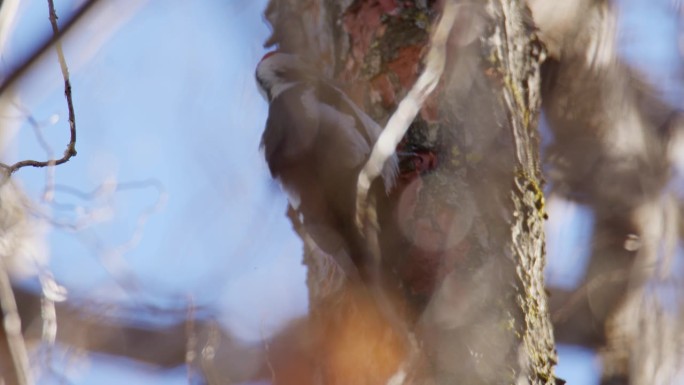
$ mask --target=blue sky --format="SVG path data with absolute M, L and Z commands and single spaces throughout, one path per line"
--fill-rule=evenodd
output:
M 264 52 L 261 46 L 269 32 L 260 15 L 264 1 L 141 2 L 132 10 L 121 9 L 118 20 L 110 20 L 114 8 L 104 11 L 64 47 L 71 70 L 78 130 L 78 156 L 56 170 L 56 183 L 89 192 L 103 184 L 115 185 L 152 179 L 163 188 L 164 205 L 147 219 L 139 242 L 123 254 L 116 250 L 139 232 L 139 214 L 157 203 L 160 193 L 154 186 L 110 191 L 91 203 L 57 189 L 54 200 L 77 206 L 66 210 L 47 205 L 53 216 L 61 221 L 93 223 L 77 232 L 54 228 L 50 233 L 50 268 L 74 298 L 92 295 L 103 301 L 130 301 L 161 306 L 188 303 L 189 297 L 198 306 L 213 306 L 220 320 L 242 338 L 255 342 L 271 334 L 283 321 L 306 312 L 305 271 L 301 264 L 301 244 L 283 215 L 286 201 L 269 176 L 258 147 L 267 107 L 254 86 L 253 69 Z M 61 152 L 68 140 L 67 115 L 56 60 L 46 60 L 21 89 L 21 104 L 40 122 L 58 115 L 59 121 L 41 128 L 56 152 Z M 74 384 L 105 384 L 111 373 L 120 373 L 117 382 L 150 383 L 152 377 L 159 377 L 158 383 L 173 383 L 166 374 L 150 375 L 148 368 L 94 355 L 87 365 L 69 375 Z M 24 1 L 22 13 L 5 58 L 5 68 L 11 68 L 30 47 L 50 34 L 45 1 Z M 28 125 L 23 123 L 17 136 L 18 147 L 11 159 L 45 158 Z M 33 198 L 38 201 L 46 180 L 44 170 L 25 169 L 17 175 Z M 77 2 L 56 2 L 63 21 Z M 102 41 L 98 47 L 89 39 Z M 185 373 L 177 379 L 185 383 Z
M 68 210 L 47 203 L 43 208 L 58 220 L 73 224 L 84 219 L 88 226 L 77 232 L 54 228 L 49 233 L 49 267 L 73 298 L 93 296 L 103 301 L 146 303 L 161 306 L 192 302 L 212 307 L 221 321 L 244 340 L 257 341 L 273 333 L 285 321 L 306 311 L 305 271 L 301 264 L 301 245 L 284 216 L 286 200 L 268 174 L 258 147 L 267 107 L 254 86 L 253 69 L 264 52 L 262 44 L 269 32 L 260 15 L 266 0 L 136 1 L 113 1 L 65 42 L 65 55 L 71 71 L 78 130 L 78 156 L 56 170 L 56 183 L 89 192 L 104 184 L 111 189 L 89 202 L 57 189 L 54 200 L 72 205 Z M 588 243 L 592 221 L 585 208 L 553 200 L 548 231 L 551 261 L 547 277 L 563 287 L 573 287 L 581 275 L 588 247 L 573 246 Z M 662 9 L 632 0 L 624 2 L 625 56 L 647 69 L 657 68 L 662 77 L 673 72 L 673 40 L 661 39 L 656 45 L 654 36 L 672 36 L 677 29 Z M 185 370 L 159 372 L 127 360 L 92 354 L 70 362 L 74 353 L 57 348 L 55 363 L 74 384 L 164 384 L 187 383 Z M 60 154 L 68 140 L 67 115 L 56 58 L 45 60 L 21 83 L 18 95 L 21 105 L 39 121 L 46 121 L 41 130 L 55 151 Z M 24 0 L 21 5 L 21 14 L 0 66 L 5 73 L 50 33 L 45 0 Z M 575 384 L 596 384 L 597 360 L 589 351 L 570 347 L 560 347 L 559 376 Z M 46 157 L 19 113 L 5 119 L 19 127 L 10 155 L 14 159 Z M 16 174 L 32 197 L 38 202 L 45 183 L 45 170 L 25 169 Z M 63 21 L 81 3 L 75 0 L 55 1 Z M 152 180 L 154 184 L 125 189 L 126 183 Z M 156 206 L 160 206 L 141 224 L 140 214 Z M 52 377 L 44 375 L 40 384 L 58 383 Z
M 268 175 L 257 146 L 267 107 L 255 90 L 252 69 L 262 54 L 261 43 L 268 33 L 259 16 L 261 5 L 251 1 L 231 6 L 220 0 L 191 5 L 184 1 L 166 1 L 163 6 L 158 2 L 148 2 L 112 33 L 101 48 L 71 73 L 78 128 L 78 156 L 56 171 L 57 183 L 89 192 L 104 183 L 119 184 L 154 179 L 163 189 L 164 206 L 148 218 L 140 242 L 123 255 L 116 255 L 116 249 L 136 233 L 140 213 L 156 204 L 160 191 L 152 187 L 112 192 L 91 203 L 57 190 L 56 201 L 83 206 L 76 210 L 53 210 L 53 216 L 70 223 L 91 211 L 102 213 L 92 220 L 97 223 L 75 233 L 56 229 L 51 234 L 51 269 L 76 296 L 87 291 L 112 300 L 126 299 L 129 287 L 120 288 L 116 281 L 136 281 L 142 288 L 133 295 L 152 302 L 173 296 L 220 303 L 239 318 L 246 309 L 244 295 L 233 294 L 248 292 L 270 301 L 278 297 L 268 313 L 282 311 L 276 304 L 293 302 L 285 293 L 293 292 L 305 299 L 303 288 L 275 287 L 269 295 L 251 284 L 249 277 L 281 284 L 281 274 L 303 279 L 304 269 L 289 262 L 288 254 L 300 254 L 298 240 L 286 230 L 290 225 L 281 215 L 285 202 Z M 58 113 L 60 122 L 42 129 L 59 152 L 67 141 L 64 100 L 58 85 L 50 95 L 26 107 L 39 120 Z M 26 124 L 20 129 L 18 158 L 44 156 Z M 44 185 L 44 171 L 27 169 L 18 175 L 36 198 Z M 67 60 L 79 54 L 76 47 L 66 53 Z M 306 305 L 292 307 L 301 314 Z

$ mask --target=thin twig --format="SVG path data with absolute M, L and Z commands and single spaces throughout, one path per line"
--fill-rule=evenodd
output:
M 29 110 L 20 104 L 14 102 L 15 107 L 24 113 L 27 121 L 33 130 L 36 140 L 45 153 L 46 157 L 50 159 L 54 159 L 54 151 L 47 141 L 42 132 L 42 129 L 45 124 L 40 122 L 31 114 Z M 45 187 L 42 196 L 42 202 L 49 202 L 53 201 L 55 180 L 55 167 L 48 167 L 46 171 L 46 178 Z
M 42 133 L 42 129 L 36 120 L 29 114 L 28 118 L 29 122 L 33 129 L 36 139 L 41 147 L 44 151 L 48 159 L 54 159 L 54 151 L 45 138 Z M 54 195 L 55 173 L 55 167 L 48 167 L 46 170 L 46 175 L 45 188 L 42 195 L 42 199 L 44 202 L 48 202 L 52 201 Z
M 109 247 L 93 233 L 90 239 L 81 238 L 83 242 L 94 248 L 103 267 L 121 287 L 133 291 L 139 290 L 141 285 L 122 256 L 136 248 L 142 239 L 148 220 L 165 206 L 168 195 L 162 183 L 155 179 L 129 182 L 118 184 L 114 182 L 105 184 L 90 192 L 82 192 L 69 186 L 55 185 L 55 189 L 67 192 L 82 199 L 95 199 L 104 194 L 110 194 L 126 190 L 154 187 L 158 192 L 155 202 L 144 208 L 137 217 L 135 226 L 129 238 L 121 244 Z M 63 229 L 76 232 L 92 225 L 92 221 L 97 219 L 98 209 L 89 214 L 85 209 L 87 215 L 73 223 L 66 221 L 59 221 L 51 217 L 38 208 L 32 207 L 34 215 L 46 220 L 54 226 Z
M 11 89 L 13 85 L 21 79 L 26 73 L 41 57 L 45 53 L 58 41 L 60 41 L 71 29 L 81 19 L 88 13 L 99 0 L 88 0 L 83 4 L 67 22 L 63 25 L 58 34 L 53 36 L 42 44 L 39 48 L 13 70 L 9 76 L 4 80 L 0 86 L 0 95 L 2 95 L 10 89 Z
M 68 118 L 70 129 L 70 139 L 66 149 L 61 158 L 44 161 L 28 160 L 22 160 L 10 166 L 0 163 L 0 168 L 3 168 L 7 177 L 23 167 L 39 167 L 39 168 L 59 165 L 68 162 L 71 158 L 77 154 L 76 147 L 76 129 L 75 116 L 72 95 L 72 89 L 70 81 L 68 69 L 64 55 L 60 35 L 59 27 L 57 23 L 57 15 L 54 6 L 53 0 L 48 0 L 49 14 L 49 19 L 52 24 L 54 43 L 64 81 L 65 99 L 66 97 L 68 112 Z M 10 81 L 4 83 L 0 89 L 0 93 L 5 90 L 5 87 Z
M 31 376 L 27 351 L 21 331 L 21 320 L 18 313 L 17 306 L 7 268 L 4 262 L 5 258 L 0 258 L 0 304 L 3 314 L 4 328 L 10 353 L 13 363 L 18 384 L 23 385 L 28 385 L 33 383 Z M 27 166 L 42 167 L 64 163 L 76 154 L 75 146 L 76 136 L 75 117 L 72 98 L 68 70 L 59 38 L 59 28 L 57 24 L 57 17 L 54 7 L 53 0 L 48 0 L 49 18 L 51 22 L 59 61 L 65 84 L 65 94 L 69 111 L 70 141 L 62 158 L 45 162 L 29 160 L 20 161 L 10 166 L 0 164 L 6 173 L 7 177 L 19 169 Z M 6 90 L 18 77 L 39 54 L 32 56 L 27 65 L 18 69 L 0 88 L 0 93 Z

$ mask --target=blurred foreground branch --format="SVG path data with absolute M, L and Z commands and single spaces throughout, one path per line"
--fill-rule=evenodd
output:
M 73 349 L 119 356 L 162 368 L 171 368 L 186 364 L 188 343 L 188 331 L 187 311 L 143 309 L 135 310 L 136 314 L 148 313 L 152 316 L 163 318 L 178 319 L 165 324 L 155 323 L 154 327 L 112 316 L 113 310 L 108 311 L 100 306 L 90 304 L 76 305 L 67 301 L 55 304 L 57 318 L 60 326 L 55 337 L 57 343 Z M 199 373 L 206 378 L 230 378 L 237 381 L 244 381 L 259 376 L 259 366 L 263 359 L 263 348 L 259 346 L 250 346 L 239 341 L 227 331 L 222 329 L 205 311 L 193 324 L 193 334 L 198 353 L 197 365 L 201 367 Z M 41 295 L 30 290 L 14 287 L 16 301 L 19 305 L 18 314 L 24 322 L 24 336 L 29 344 L 40 343 L 42 338 L 41 325 Z
M 3 330 L 8 352 L 11 359 L 12 365 L 11 370 L 7 370 L 9 376 L 15 375 L 17 385 L 29 385 L 33 383 L 29 366 L 28 356 L 26 346 L 21 331 L 21 319 L 18 312 L 16 300 L 11 286 L 6 255 L 0 255 L 0 307 L 2 311 Z M 1 362 L 6 361 L 0 356 L 0 369 L 5 365 Z M 5 380 L 4 375 L 0 379 Z M 6 380 L 10 381 L 9 377 Z

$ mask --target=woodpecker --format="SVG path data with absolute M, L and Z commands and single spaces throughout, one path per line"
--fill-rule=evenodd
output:
M 278 181 L 288 196 L 291 206 L 300 214 L 303 226 L 318 246 L 335 260 L 349 279 L 367 280 L 379 266 L 374 266 L 363 238 L 354 221 L 355 216 L 356 183 L 359 172 L 369 157 L 372 147 L 383 129 L 374 121 L 342 91 L 321 76 L 296 55 L 275 51 L 265 55 L 257 66 L 256 79 L 260 90 L 269 104 L 269 113 L 261 142 L 261 146 L 272 177 Z M 392 188 L 397 172 L 397 159 L 393 158 L 388 161 L 383 170 L 380 186 L 375 188 L 374 193 L 388 192 Z

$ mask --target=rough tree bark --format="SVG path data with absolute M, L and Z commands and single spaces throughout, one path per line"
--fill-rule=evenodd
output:
M 402 151 L 424 153 L 417 161 L 437 164 L 402 180 L 399 188 L 378 206 L 389 212 L 380 228 L 384 269 L 393 273 L 400 287 L 394 294 L 417 340 L 419 358 L 411 357 L 411 346 L 368 307 L 368 302 L 342 283 L 335 270 L 312 248 L 307 248 L 304 259 L 308 267 L 312 330 L 320 377 L 325 384 L 376 384 L 406 377 L 405 383 L 476 384 L 511 383 L 556 384 L 553 369 L 556 358 L 542 274 L 544 263 L 544 239 L 542 225 L 545 215 L 540 175 L 537 124 L 540 107 L 540 62 L 545 54 L 535 36 L 527 10 L 522 2 L 494 0 L 480 3 L 463 2 L 450 38 L 447 69 L 438 89 L 422 109 L 401 146 Z M 277 45 L 281 51 L 297 53 L 339 84 L 378 121 L 384 123 L 418 76 L 431 29 L 440 12 L 441 4 L 423 1 L 324 1 L 272 0 L 265 14 L 274 31 L 266 46 Z

